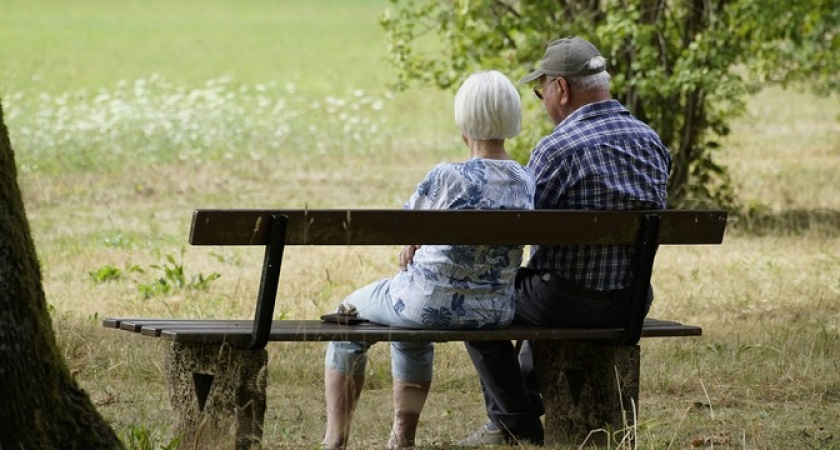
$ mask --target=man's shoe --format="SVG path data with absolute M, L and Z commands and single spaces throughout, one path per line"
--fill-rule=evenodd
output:
M 501 429 L 491 430 L 486 424 L 466 438 L 457 442 L 454 446 L 463 447 L 497 446 L 506 444 L 506 437 L 504 432 Z

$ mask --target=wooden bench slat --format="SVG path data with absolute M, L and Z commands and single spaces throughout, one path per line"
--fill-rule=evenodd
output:
M 120 324 L 123 319 L 121 318 L 105 318 L 102 322 L 103 327 L 110 328 L 119 328 Z
M 251 333 L 253 326 L 253 320 L 215 320 L 211 321 L 181 321 L 170 323 L 150 323 L 144 324 L 139 331 L 142 335 L 159 337 L 163 330 L 172 330 L 185 331 L 194 330 L 199 331 L 207 329 L 215 329 L 216 326 L 234 332 L 242 331 L 246 333 Z
M 619 338 L 624 330 L 618 328 L 596 329 L 561 328 L 546 328 L 526 326 L 513 326 L 501 329 L 489 330 L 424 330 L 388 327 L 376 324 L 354 325 L 350 326 L 327 323 L 317 320 L 279 320 L 272 323 L 269 341 L 307 341 L 311 342 L 339 340 L 388 341 L 394 340 L 419 341 L 503 340 L 531 339 L 536 340 L 606 340 Z M 138 332 L 144 335 L 180 342 L 227 342 L 233 345 L 245 344 L 249 341 L 253 324 L 251 320 L 207 320 L 110 318 L 102 322 L 112 324 L 119 321 L 119 328 L 127 331 Z M 663 337 L 698 336 L 703 333 L 700 327 L 681 324 L 677 322 L 646 319 L 642 337 Z
M 189 241 L 193 245 L 264 245 L 268 242 L 267 224 L 272 213 L 289 217 L 285 240 L 285 245 L 399 245 L 407 243 L 428 244 L 487 244 L 510 245 L 535 244 L 590 244 L 633 245 L 638 237 L 639 221 L 634 219 L 644 215 L 646 211 L 593 211 L 551 210 L 523 211 L 501 210 L 461 211 L 401 211 L 397 214 L 392 210 L 220 210 L 199 209 L 194 211 Z M 659 244 L 718 244 L 722 242 L 727 216 L 723 211 L 671 211 L 655 211 L 661 218 Z

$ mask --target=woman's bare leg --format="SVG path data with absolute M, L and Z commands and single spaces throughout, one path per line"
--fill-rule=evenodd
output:
M 431 381 L 415 382 L 394 379 L 394 419 L 391 436 L 387 447 L 393 449 L 413 447 L 420 416 L 430 389 Z
M 346 448 L 349 437 L 351 423 L 356 404 L 362 392 L 364 381 L 364 376 L 349 376 L 337 370 L 325 369 L 325 388 L 327 423 L 325 435 L 322 444 L 323 448 L 328 449 L 342 450 Z

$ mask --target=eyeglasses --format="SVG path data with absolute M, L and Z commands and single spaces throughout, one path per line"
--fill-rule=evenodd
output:
M 560 78 L 554 78 L 544 83 L 534 87 L 532 89 L 537 98 L 541 100 L 543 99 L 542 89 L 549 84 L 559 79 Z

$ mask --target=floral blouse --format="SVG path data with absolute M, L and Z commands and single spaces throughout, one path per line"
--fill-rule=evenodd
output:
M 403 317 L 429 328 L 490 328 L 506 326 L 514 317 L 515 297 L 514 280 L 516 272 L 522 261 L 523 246 L 457 245 L 424 245 L 415 253 L 413 263 L 393 277 L 390 284 L 391 301 L 396 312 Z M 534 209 L 535 182 L 531 173 L 515 161 L 474 158 L 462 163 L 442 163 L 432 169 L 405 205 L 403 209 L 443 209 L 462 210 L 485 209 Z

